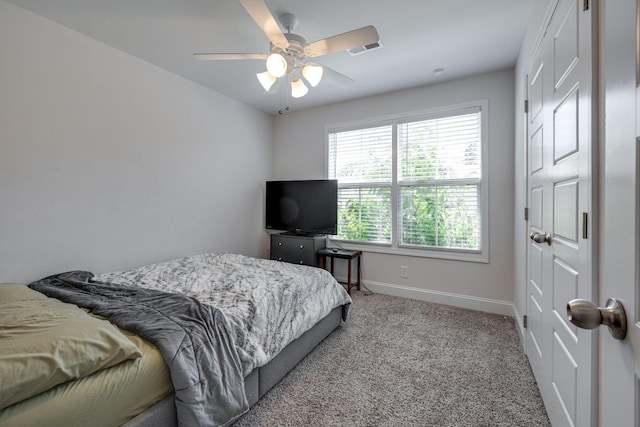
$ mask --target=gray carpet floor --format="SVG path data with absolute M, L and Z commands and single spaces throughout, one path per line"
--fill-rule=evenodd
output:
M 327 338 L 233 426 L 544 426 L 550 426 L 541 398 L 520 341 L 513 318 L 362 291 L 354 291 L 349 320 Z

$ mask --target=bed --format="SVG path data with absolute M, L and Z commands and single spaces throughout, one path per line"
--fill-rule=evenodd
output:
M 0 425 L 73 425 L 114 426 L 230 425 L 284 376 L 312 349 L 346 319 L 351 298 L 326 270 L 224 253 L 212 253 L 193 256 L 150 265 L 131 270 L 94 275 L 85 271 L 73 271 L 50 276 L 29 285 L 0 285 Z M 58 353 L 65 339 L 92 356 L 91 361 L 82 355 L 74 366 L 73 358 Z M 55 372 L 38 375 L 38 363 Z M 2 377 L 9 365 L 14 379 Z M 31 353 L 26 362 L 15 357 Z M 46 346 L 34 350 L 33 341 Z

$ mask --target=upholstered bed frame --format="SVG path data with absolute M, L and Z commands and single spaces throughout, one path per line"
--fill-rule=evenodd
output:
M 250 406 L 252 406 L 324 339 L 341 324 L 344 307 L 340 306 L 332 310 L 329 314 L 301 336 L 289 344 L 274 358 L 264 366 L 255 369 L 245 377 L 245 386 L 247 398 Z M 173 393 L 128 422 L 124 427 L 142 427 L 177 426 L 176 412 Z

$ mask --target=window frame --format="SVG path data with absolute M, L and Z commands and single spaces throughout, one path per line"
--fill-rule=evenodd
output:
M 489 154 L 489 136 L 488 125 L 489 121 L 488 100 L 483 99 L 456 104 L 348 122 L 325 125 L 325 177 L 329 178 L 329 134 L 392 124 L 392 146 L 391 219 L 391 243 L 368 242 L 345 240 L 335 236 L 329 236 L 330 240 L 338 246 L 348 249 L 387 254 L 487 263 L 489 262 Z M 481 141 L 480 158 L 481 163 L 480 178 L 477 182 L 480 191 L 479 200 L 479 234 L 480 244 L 478 250 L 428 247 L 401 243 L 399 233 L 401 228 L 400 223 L 402 215 L 399 199 L 400 186 L 398 176 L 398 137 L 397 124 L 446 117 L 462 114 L 476 110 L 480 112 Z M 445 180 L 443 183 L 450 184 L 454 182 Z M 354 187 L 350 183 L 344 187 Z

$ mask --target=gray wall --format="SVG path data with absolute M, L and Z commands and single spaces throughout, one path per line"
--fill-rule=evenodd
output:
M 0 0 L 0 282 L 25 282 L 65 270 L 82 269 L 98 272 L 117 270 L 191 254 L 218 250 L 256 256 L 266 256 L 266 237 L 263 226 L 263 184 L 271 175 L 273 117 L 16 7 Z
M 376 291 L 512 315 L 513 283 L 513 225 L 514 89 L 514 77 L 513 68 L 474 77 L 331 105 L 278 116 L 275 121 L 274 156 L 274 179 L 317 179 L 325 176 L 325 127 L 332 124 L 350 122 L 485 99 L 489 100 L 489 150 L 490 260 L 489 264 L 403 256 L 371 252 L 364 253 L 363 272 L 365 282 Z M 409 279 L 399 277 L 400 265 L 409 267 Z

